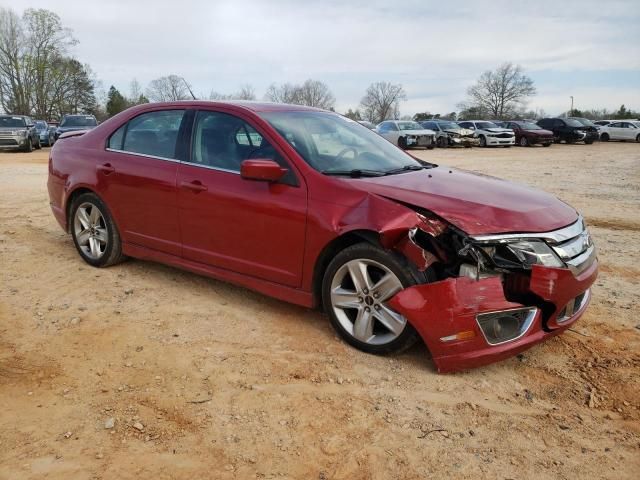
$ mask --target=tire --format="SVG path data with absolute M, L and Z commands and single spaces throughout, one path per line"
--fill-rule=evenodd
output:
M 482 147 L 486 147 L 487 145 L 486 139 L 484 135 L 481 135 L 479 138 L 479 146 Z
M 550 147 L 551 145 L 551 143 L 545 143 L 544 142 L 543 147 Z
M 78 252 L 85 262 L 95 267 L 106 267 L 119 263 L 125 258 L 122 252 L 122 246 L 119 232 L 106 205 L 98 196 L 92 193 L 85 193 L 78 196 L 71 205 L 69 226 L 74 243 Z
M 604 142 L 608 142 L 610 139 L 610 138 L 609 134 L 605 132 L 606 133 L 602 133 L 600 137 L 600 140 Z M 640 138 L 640 135 L 639 136 Z
M 586 145 L 590 145 L 594 143 L 594 141 L 592 140 L 588 140 L 584 142 Z
M 30 137 L 27 139 L 27 143 L 23 150 L 28 153 L 29 153 L 33 151 L 33 146 L 31 138 Z
M 427 146 L 428 151 L 429 150 L 433 150 L 435 148 L 435 144 L 430 144 L 432 145 Z
M 385 301 L 399 291 L 413 285 L 435 279 L 431 271 L 421 273 L 402 256 L 394 252 L 389 252 L 369 243 L 358 243 L 339 252 L 330 263 L 324 275 L 322 287 L 322 302 L 333 327 L 346 342 L 358 349 L 368 353 L 383 354 L 402 351 L 413 345 L 418 338 L 417 332 L 404 317 L 386 306 Z M 355 328 L 357 318 L 369 319 L 369 322 L 362 323 L 363 329 L 360 334 L 356 333 Z M 351 275 L 352 271 L 360 273 L 360 287 L 356 287 L 356 283 Z M 393 327 L 393 330 L 385 325 L 381 319 Z M 380 283 L 381 278 L 389 279 Z M 346 306 L 339 305 L 341 300 Z M 380 289 L 375 288 L 383 283 Z
M 525 147 L 529 147 L 530 145 L 530 144 L 526 136 L 523 135 L 520 140 L 519 143 L 520 146 Z
M 35 146 L 35 148 L 39 150 L 40 148 L 41 150 L 42 146 L 39 137 L 38 140 Z
M 436 145 L 440 148 L 447 148 L 448 146 L 448 139 L 444 137 L 440 136 L 442 137 L 438 137 L 436 141 Z
M 402 150 L 406 150 L 407 148 L 406 140 L 405 137 L 400 137 L 398 140 L 398 147 L 402 149 Z
M 636 142 L 639 142 L 640 144 L 640 133 L 636 138 Z

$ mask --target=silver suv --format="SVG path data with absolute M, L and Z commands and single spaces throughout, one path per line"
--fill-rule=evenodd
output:
M 0 149 L 18 149 L 28 152 L 32 152 L 33 148 L 40 149 L 41 147 L 39 134 L 35 128 L 33 120 L 30 117 L 21 115 L 0 115 Z

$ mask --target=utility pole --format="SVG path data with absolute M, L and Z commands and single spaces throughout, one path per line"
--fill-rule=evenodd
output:
M 571 100 L 571 107 L 569 113 L 568 117 L 569 116 L 572 116 L 573 112 L 574 98 L 573 96 L 570 96 Z

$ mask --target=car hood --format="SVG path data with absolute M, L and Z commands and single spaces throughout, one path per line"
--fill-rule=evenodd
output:
M 497 127 L 499 128 L 495 128 L 479 129 L 482 130 L 493 133 L 510 133 L 514 132 L 510 129 L 503 128 L 501 127 Z
M 358 188 L 399 202 L 428 210 L 443 218 L 470 235 L 479 235 L 499 233 L 529 233 L 545 232 L 558 229 L 575 222 L 578 217 L 576 210 L 552 195 L 530 187 L 489 176 L 446 167 L 437 167 L 403 174 L 349 180 Z
M 428 129 L 422 129 L 418 130 L 401 130 L 400 133 L 405 133 L 411 135 L 435 135 L 435 131 Z
M 29 128 L 25 126 L 21 126 L 23 127 L 0 127 L 0 131 L 13 131 L 26 130 Z
M 443 129 L 444 132 L 449 133 L 453 133 L 458 134 L 462 136 L 469 136 L 474 134 L 474 131 L 469 129 L 463 128 L 459 129 L 455 129 L 451 128 L 453 129 Z

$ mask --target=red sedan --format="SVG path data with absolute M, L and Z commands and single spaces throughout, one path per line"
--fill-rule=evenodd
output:
M 123 112 L 90 131 L 64 133 L 50 154 L 48 186 L 52 210 L 63 229 L 70 232 L 80 256 L 92 266 L 105 267 L 121 261 L 126 256 L 154 260 L 241 285 L 298 305 L 324 308 L 337 332 L 350 344 L 366 352 L 381 353 L 403 350 L 422 337 L 439 371 L 451 371 L 485 364 L 514 354 L 568 328 L 584 313 L 597 270 L 595 249 L 581 217 L 573 208 L 544 192 L 505 181 L 416 160 L 365 127 L 334 113 L 292 105 L 192 101 L 141 105 Z

